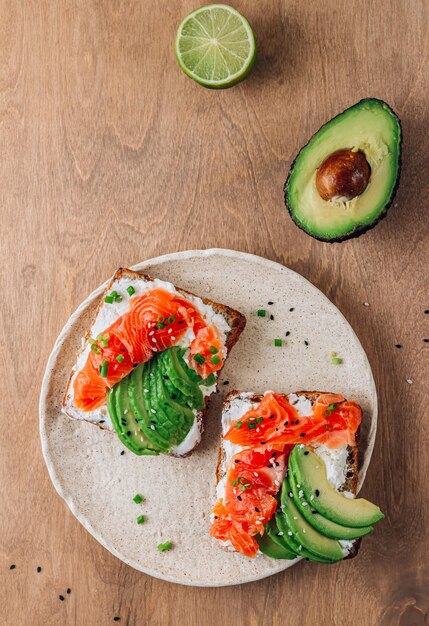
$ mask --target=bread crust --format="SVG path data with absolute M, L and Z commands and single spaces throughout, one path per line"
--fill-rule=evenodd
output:
M 189 296 L 198 297 L 204 304 L 212 307 L 215 312 L 223 316 L 230 328 L 226 338 L 227 358 L 231 350 L 238 340 L 246 325 L 246 317 L 238 311 L 228 306 L 198 295 L 174 285 L 174 288 L 185 297 Z M 139 272 L 126 268 L 119 268 L 112 277 L 102 294 L 90 324 L 84 336 L 84 346 L 90 337 L 91 328 L 96 319 L 103 304 L 105 296 L 111 291 L 116 281 L 120 280 L 121 278 L 142 279 L 148 282 L 153 282 L 154 278 L 144 273 Z M 67 411 L 69 391 L 74 373 L 74 369 L 70 371 L 62 404 L 62 411 L 71 419 L 78 419 Z M 208 408 L 209 398 L 205 398 L 205 407 L 198 412 L 196 416 L 200 433 L 202 433 L 204 428 L 203 421 Z M 104 430 L 113 431 L 102 424 L 90 421 L 82 417 L 83 421 Z M 83 348 L 76 352 L 76 359 L 81 352 Z M 192 451 L 187 453 L 179 456 L 189 456 Z
M 348 491 L 352 493 L 356 496 L 357 492 L 358 476 L 359 469 L 358 464 L 358 454 L 360 438 L 360 426 L 355 435 L 355 446 L 348 446 L 347 468 L 346 479 L 342 486 L 340 487 L 340 491 Z M 245 394 L 245 399 L 250 403 L 260 403 L 264 396 L 264 394 L 254 393 L 249 394 L 238 390 L 231 390 L 225 397 L 222 409 L 223 413 L 234 400 Z M 223 445 L 223 438 L 221 434 L 216 471 L 216 485 L 223 478 L 224 474 L 222 467 L 225 455 Z M 293 393 L 298 396 L 303 396 L 314 404 L 318 396 L 332 392 L 318 391 L 299 391 Z M 359 550 L 361 539 L 356 539 L 350 551 L 344 560 L 352 558 L 356 556 Z M 287 399 L 290 394 L 280 393 L 278 395 Z

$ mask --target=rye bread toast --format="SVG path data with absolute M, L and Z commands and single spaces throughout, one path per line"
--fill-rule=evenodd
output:
M 239 312 L 232 308 L 197 295 L 173 285 L 174 289 L 185 297 L 197 298 L 206 306 L 210 307 L 215 313 L 222 316 L 229 328 L 224 343 L 228 354 L 237 341 L 246 324 L 246 318 Z M 105 298 L 119 283 L 122 279 L 135 281 L 154 282 L 154 278 L 145 274 L 121 267 L 113 276 L 101 296 L 90 325 L 83 338 L 81 347 L 77 352 L 77 358 L 84 353 L 91 335 L 91 329 L 102 309 L 106 305 Z M 109 419 L 102 419 L 104 415 L 99 419 L 93 419 L 91 415 L 74 407 L 72 399 L 72 385 L 74 376 L 77 370 L 77 362 L 70 373 L 67 383 L 62 405 L 63 412 L 72 419 L 78 419 L 97 426 L 102 429 L 114 432 Z M 203 419 L 208 407 L 208 396 L 205 400 L 205 407 L 196 414 L 200 435 L 203 430 Z
M 355 436 L 355 446 L 347 446 L 347 465 L 345 474 L 346 478 L 342 485 L 340 486 L 339 491 L 346 491 L 352 493 L 355 497 L 357 493 L 358 475 L 358 454 L 360 434 L 359 428 Z M 236 390 L 231 390 L 225 398 L 222 409 L 223 414 L 231 405 L 235 400 L 243 400 L 251 404 L 259 403 L 263 398 L 263 394 L 248 392 L 244 392 Z M 225 455 L 222 436 L 221 434 L 216 471 L 216 483 L 217 485 L 226 473 L 224 465 Z M 328 392 L 314 391 L 301 391 L 293 393 L 298 397 L 303 396 L 313 404 L 319 395 Z M 356 538 L 345 559 L 350 559 L 357 555 L 361 541 L 362 540 Z M 287 398 L 289 394 L 277 394 L 283 397 Z

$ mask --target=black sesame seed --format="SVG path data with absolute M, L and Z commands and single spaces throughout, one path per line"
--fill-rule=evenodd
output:
M 15 564 L 11 564 L 9 568 L 11 570 L 15 569 L 16 567 L 16 565 Z
M 290 331 L 286 331 L 285 335 L 287 338 L 290 334 Z
M 277 456 L 277 452 L 275 450 L 273 453 L 272 451 L 271 457 L 276 457 Z
M 288 425 L 288 421 L 285 421 L 283 425 L 286 426 Z
M 260 445 L 264 445 L 265 443 L 265 441 L 261 441 L 260 444 Z
M 268 305 L 272 305 L 275 303 L 272 301 L 268 301 L 267 305 L 268 303 Z
M 428 343 L 429 343 L 429 338 L 425 338 L 424 337 L 423 342 Z
M 304 340 L 304 343 L 307 347 L 309 344 L 310 343 L 306 340 Z
M 69 594 L 71 593 L 71 588 L 67 588 L 66 593 Z
M 260 513 L 258 512 L 260 512 L 259 508 L 255 507 L 254 507 L 256 512 Z
M 113 619 L 113 621 L 120 621 L 120 617 L 119 616 L 115 616 Z
M 296 421 L 295 419 L 295 424 L 299 424 L 299 419 L 297 419 Z
M 273 321 L 274 319 L 274 317 L 271 313 L 270 318 L 270 320 Z
M 424 314 L 429 314 L 429 309 L 426 309 L 424 312 Z
M 37 573 L 39 573 L 43 570 L 42 569 L 39 565 L 36 569 Z
M 223 385 L 228 385 L 229 383 L 229 381 L 227 380 L 223 382 Z
M 134 363 L 132 367 L 135 368 L 138 366 L 138 363 Z
M 125 454 L 125 452 L 123 449 L 120 454 L 123 455 Z
M 105 423 L 105 420 L 101 420 L 100 419 L 99 424 L 101 424 Z
M 275 461 L 275 466 L 278 467 L 279 466 L 279 462 Z
M 401 344 L 395 344 L 395 347 L 399 349 L 403 347 L 402 346 Z
M 65 599 L 63 595 L 59 595 L 59 599 L 60 601 L 64 601 Z
M 300 433 L 300 437 L 305 437 L 306 435 L 306 433 Z
M 126 435 L 127 433 L 127 436 L 131 436 L 131 431 L 127 431 Z
M 305 451 L 304 454 L 304 455 L 308 455 L 309 453 L 309 451 Z
M 218 515 L 217 517 L 215 514 L 214 519 L 218 519 Z
M 315 510 L 310 511 L 313 513 L 311 514 L 317 514 L 317 511 Z
M 269 419 L 272 419 L 276 416 L 273 414 L 269 416 Z
M 292 307 L 288 310 L 291 312 L 295 311 L 294 310 L 294 307 Z
M 320 494 L 320 491 L 317 489 L 316 488 L 315 493 L 315 494 L 317 498 Z
M 235 463 L 239 463 L 240 462 L 239 459 L 235 459 L 234 461 Z
M 181 320 L 177 322 L 179 323 L 177 324 L 181 324 L 185 323 Z
M 242 501 L 242 497 L 239 495 L 238 494 L 237 499 L 240 501 Z

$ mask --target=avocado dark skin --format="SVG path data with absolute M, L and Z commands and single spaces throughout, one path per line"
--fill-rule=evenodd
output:
M 354 230 L 341 236 L 333 238 L 325 238 L 316 234 L 310 234 L 313 238 L 326 243 L 341 243 L 347 240 L 358 238 L 366 232 L 372 229 L 386 217 L 389 209 L 393 203 L 399 186 L 402 166 L 401 153 L 402 155 L 402 129 L 401 122 L 398 116 L 387 103 L 380 99 L 372 98 L 364 98 L 354 105 L 356 107 L 368 101 L 372 101 L 376 100 L 382 104 L 387 105 L 396 119 L 401 131 L 399 143 L 399 154 L 397 174 L 395 183 L 389 200 L 384 207 L 382 211 L 371 223 L 364 225 L 357 225 Z M 296 162 L 300 154 L 318 131 L 316 131 L 306 144 L 300 149 L 295 158 L 291 164 L 288 175 L 283 188 L 284 198 L 285 205 L 288 211 L 290 216 L 296 225 L 302 230 L 308 234 L 296 220 L 288 204 L 287 198 L 289 181 Z M 333 121 L 343 113 L 343 111 L 330 120 Z

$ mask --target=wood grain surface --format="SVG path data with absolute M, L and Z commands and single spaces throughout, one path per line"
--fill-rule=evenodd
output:
M 428 246 L 428 78 L 428 0 L 240 0 L 230 1 L 249 18 L 258 40 L 259 59 L 248 81 L 226 92 L 205 91 L 180 72 L 171 47 L 179 20 L 199 3 L 186 0 L 0 0 L 0 168 L 1 253 L 0 394 L 0 622 L 8 625 L 97 626 L 113 623 L 115 615 L 127 626 L 238 625 L 423 625 L 429 622 L 429 494 L 428 361 L 429 339 Z M 330 567 L 303 562 L 271 579 L 234 588 L 198 589 L 165 583 L 136 572 L 113 557 L 86 532 L 55 493 L 42 458 L 38 430 L 38 397 L 45 364 L 58 332 L 81 300 L 116 269 L 168 251 L 219 246 L 252 252 L 286 264 L 316 284 L 345 314 L 367 350 L 379 391 L 380 413 L 376 447 L 363 494 L 379 503 L 387 517 L 365 541 L 357 559 Z M 397 199 L 386 220 L 362 238 L 338 245 L 322 244 L 297 230 L 283 207 L 282 186 L 295 152 L 324 121 L 366 95 L 386 99 L 401 116 L 404 137 L 402 181 Z

